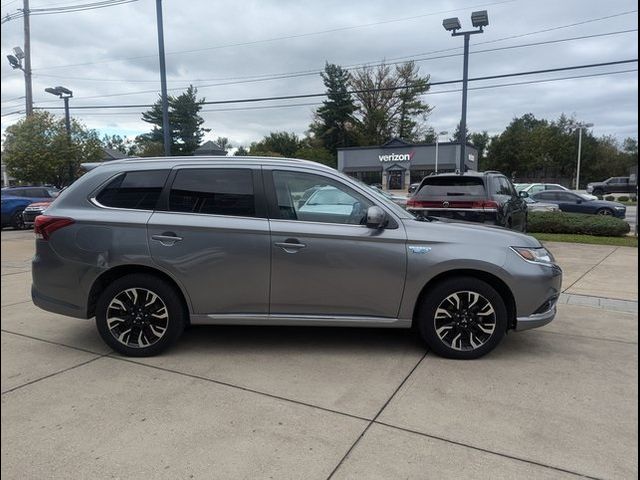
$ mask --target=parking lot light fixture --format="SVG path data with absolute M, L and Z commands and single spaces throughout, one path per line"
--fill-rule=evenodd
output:
M 470 37 L 473 34 L 483 33 L 483 28 L 489 25 L 488 14 L 486 10 L 473 12 L 471 16 L 472 24 L 476 29 L 475 30 L 459 31 L 461 28 L 461 24 L 458 18 L 450 18 L 443 20 L 443 26 L 446 31 L 450 31 L 452 36 L 464 36 L 463 70 L 462 108 L 459 136 L 460 153 L 458 170 L 460 174 L 464 174 L 466 157 L 466 140 L 467 130 L 466 126 L 467 104 L 469 47 Z
M 578 130 L 578 142 L 577 165 L 575 187 L 576 190 L 579 190 L 580 180 L 581 157 L 582 139 L 582 130 L 585 128 L 589 128 L 593 127 L 594 123 L 587 123 L 585 124 L 577 123 L 575 124 L 569 125 L 569 128 Z
M 64 103 L 65 115 L 65 124 L 68 144 L 71 145 L 71 129 L 70 120 L 69 103 L 69 99 L 73 97 L 73 92 L 65 87 L 61 86 L 57 86 L 55 87 L 51 87 L 45 88 L 45 92 L 49 93 L 63 99 Z M 75 175 L 73 168 L 73 162 L 70 161 L 69 168 L 69 186 L 74 180 Z

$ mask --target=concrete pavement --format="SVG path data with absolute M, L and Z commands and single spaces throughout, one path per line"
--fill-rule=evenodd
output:
M 71 319 L 41 311 L 31 304 L 28 294 L 32 233 L 3 231 L 1 241 L 2 265 L 2 476 L 8 478 L 340 478 L 637 478 L 637 341 L 637 249 L 584 245 L 548 244 L 565 271 L 565 290 L 557 319 L 544 329 L 510 334 L 493 353 L 478 361 L 458 362 L 432 356 L 410 331 L 314 328 L 202 327 L 189 329 L 176 347 L 161 357 L 133 360 L 114 355 L 98 338 L 93 322 Z

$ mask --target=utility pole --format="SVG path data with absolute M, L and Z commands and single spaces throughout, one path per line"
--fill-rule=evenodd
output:
M 591 123 L 582 124 L 578 123 L 570 126 L 570 128 L 574 128 L 578 130 L 578 144 L 577 161 L 577 165 L 575 185 L 575 189 L 578 190 L 580 189 L 580 177 L 581 161 L 582 139 L 582 132 L 584 128 L 589 128 L 594 125 Z
M 33 112 L 32 82 L 31 77 L 31 61 L 30 38 L 30 11 L 29 0 L 23 0 L 23 14 L 24 36 L 24 68 L 23 68 L 25 80 L 25 105 L 26 115 L 30 116 Z
M 169 119 L 168 102 L 165 55 L 164 42 L 162 6 L 162 0 L 156 0 L 157 25 L 158 35 L 159 59 L 161 83 L 161 96 L 163 123 L 163 132 L 164 154 L 166 156 L 171 156 L 171 136 Z

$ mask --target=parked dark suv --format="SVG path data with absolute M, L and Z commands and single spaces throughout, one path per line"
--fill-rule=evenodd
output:
M 509 179 L 499 172 L 489 171 L 487 172 L 467 172 L 463 175 L 451 173 L 428 176 L 423 179 L 415 194 L 407 201 L 407 210 L 421 216 L 447 217 L 452 219 L 495 225 L 525 232 L 527 227 L 527 205 L 523 198 L 526 194 L 518 194 Z

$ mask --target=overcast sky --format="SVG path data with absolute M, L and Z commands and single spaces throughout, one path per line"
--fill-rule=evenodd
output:
M 474 77 L 607 62 L 637 58 L 637 31 L 603 35 L 637 28 L 637 2 L 626 0 L 537 0 L 489 1 L 476 0 L 386 1 L 202 0 L 164 0 L 164 25 L 169 93 L 178 93 L 191 83 L 199 87 L 199 95 L 211 101 L 324 92 L 320 77 L 316 73 L 262 81 L 255 76 L 320 71 L 327 61 L 345 66 L 416 56 L 422 74 L 430 74 L 433 82 L 461 79 L 462 66 L 462 38 L 452 38 L 440 25 L 444 17 L 458 16 L 465 27 L 470 25 L 470 15 L 473 10 L 488 9 L 490 22 L 484 34 L 472 36 L 469 77 Z M 72 106 L 150 104 L 158 97 L 159 85 L 155 0 L 141 0 L 133 3 L 76 13 L 31 17 L 34 106 L 39 107 L 61 106 L 62 102 L 43 91 L 48 86 L 62 85 L 74 91 Z M 536 81 L 529 84 L 470 90 L 468 124 L 471 131 L 501 132 L 513 117 L 530 112 L 541 118 L 556 119 L 562 112 L 592 124 L 595 135 L 637 136 L 638 77 L 636 63 L 469 83 L 471 88 Z M 208 137 L 227 136 L 234 145 L 247 145 L 272 131 L 294 131 L 302 136 L 310 123 L 317 98 L 204 106 L 205 127 L 212 129 Z M 24 41 L 21 18 L 2 24 L 2 131 L 22 115 L 5 115 L 24 108 L 24 86 L 22 72 L 11 69 L 4 57 Z M 71 114 L 102 133 L 134 136 L 150 129 L 140 118 L 141 108 L 125 109 L 73 110 Z M 433 87 L 426 99 L 435 108 L 428 121 L 435 129 L 453 131 L 460 118 L 460 84 Z M 31 0 L 31 9 L 87 3 L 94 0 Z M 486 52 L 482 50 L 579 37 L 600 35 L 590 38 Z M 21 8 L 22 0 L 1 0 L 2 16 Z M 543 80 L 625 71 L 631 72 L 547 82 Z

